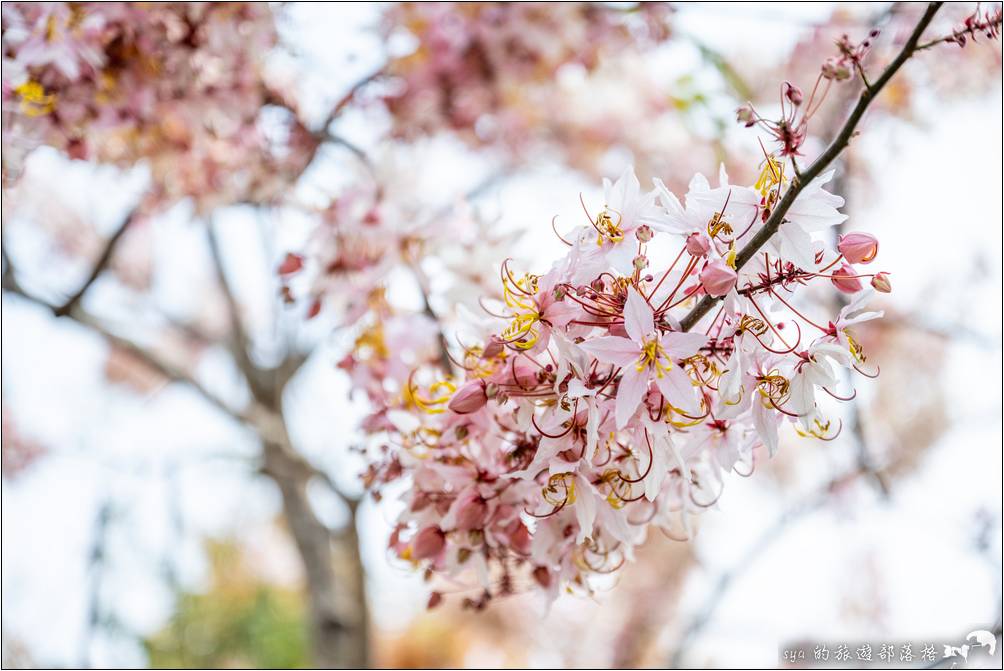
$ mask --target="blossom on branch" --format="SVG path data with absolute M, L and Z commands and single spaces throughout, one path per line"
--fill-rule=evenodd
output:
M 654 526 L 675 538 L 690 536 L 692 517 L 715 503 L 729 472 L 751 473 L 761 449 L 770 456 L 778 449 L 780 426 L 790 424 L 799 435 L 830 441 L 840 432 L 840 421 L 829 416 L 821 397 L 848 398 L 854 394 L 837 388 L 839 367 L 874 376 L 851 327 L 882 314 L 862 311 L 871 293 L 863 291 L 831 321 L 796 308 L 801 287 L 829 280 L 843 290 L 860 289 L 863 275 L 849 262 L 871 262 L 878 242 L 863 234 L 847 235 L 838 252 L 824 233 L 843 220 L 840 197 L 825 190 L 828 174 L 801 189 L 778 236 L 749 263 L 738 267 L 735 253 L 764 226 L 764 216 L 790 187 L 779 159 L 768 155 L 756 185 L 732 185 L 723 169 L 715 189 L 699 174 L 692 181 L 685 205 L 660 182 L 645 192 L 630 170 L 606 188 L 606 205 L 596 213 L 584 208 L 587 222 L 563 236 L 569 251 L 544 274 L 514 273 L 511 260 L 500 265 L 501 296 L 479 344 L 465 347 L 450 376 L 437 366 L 421 365 L 411 371 L 400 397 L 384 395 L 372 436 L 383 446 L 365 479 L 375 494 L 403 479 L 410 482 L 390 548 L 400 559 L 455 578 L 471 567 L 480 579 L 466 605 L 479 608 L 524 584 L 536 584 L 554 597 L 561 588 L 589 592 L 597 576 L 618 570 Z M 679 328 L 681 318 L 706 293 L 726 295 L 719 310 L 690 333 Z M 673 242 L 677 250 L 665 260 L 654 253 L 655 245 Z

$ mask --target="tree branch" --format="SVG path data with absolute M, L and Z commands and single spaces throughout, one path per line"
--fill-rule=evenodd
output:
M 134 207 L 125 217 L 123 221 L 107 241 L 101 253 L 87 278 L 77 291 L 68 298 L 62 305 L 55 307 L 54 313 L 57 317 L 68 315 L 83 298 L 92 285 L 109 265 L 118 244 L 132 223 L 137 219 L 142 207 L 141 204 Z
M 331 124 L 338 116 L 353 100 L 358 92 L 367 85 L 379 77 L 384 74 L 384 65 L 380 68 L 356 81 L 340 99 L 336 103 L 330 110 L 316 132 L 316 136 L 320 138 L 328 133 L 328 128 Z
M 239 306 L 234 293 L 226 276 L 220 243 L 214 220 L 210 220 L 207 224 L 207 237 L 213 263 L 213 267 L 217 282 L 226 301 L 231 334 L 231 340 L 229 348 L 233 355 L 239 369 L 254 393 L 258 396 L 258 377 L 259 371 L 250 358 L 250 340 L 241 318 Z
M 943 3 L 935 2 L 929 5 L 900 52 L 872 84 L 861 92 L 858 101 L 835 138 L 827 148 L 802 174 L 801 179 L 796 180 L 786 192 L 771 214 L 766 223 L 736 255 L 736 269 L 741 268 L 771 239 L 785 220 L 785 215 L 805 186 L 822 173 L 848 145 L 855 133 L 856 128 L 867 109 L 884 87 L 917 49 L 919 39 Z M 681 321 L 681 330 L 689 331 L 722 299 L 706 296 Z

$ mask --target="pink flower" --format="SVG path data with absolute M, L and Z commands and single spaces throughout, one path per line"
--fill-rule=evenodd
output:
M 456 528 L 462 531 L 466 531 L 483 528 L 487 522 L 489 510 L 488 505 L 484 498 L 478 495 L 474 495 L 466 499 L 460 506 L 456 515 Z
M 728 265 L 724 260 L 720 259 L 706 265 L 700 274 L 700 281 L 706 292 L 713 297 L 718 297 L 726 295 L 735 285 L 738 276 L 735 270 Z
M 877 238 L 869 234 L 865 233 L 856 232 L 840 236 L 837 247 L 840 252 L 849 263 L 854 264 L 860 263 L 865 264 L 869 263 L 877 256 L 879 245 Z
M 710 242 L 705 235 L 695 232 L 686 238 L 686 246 L 687 252 L 696 257 L 703 257 L 707 255 L 710 249 Z
M 484 407 L 487 402 L 487 396 L 484 382 L 480 380 L 474 380 L 461 387 L 454 395 L 448 405 L 449 409 L 458 414 L 466 414 L 474 412 Z
M 851 265 L 844 263 L 840 268 L 832 273 L 831 280 L 835 287 L 842 292 L 847 293 L 856 293 L 862 289 L 862 284 L 855 270 Z
M 444 549 L 446 540 L 444 532 L 437 526 L 433 525 L 422 529 L 415 536 L 412 541 L 412 559 L 419 560 L 435 558 Z
M 581 343 L 581 348 L 603 362 L 622 367 L 622 377 L 618 387 L 615 414 L 618 428 L 625 426 L 637 409 L 648 389 L 650 381 L 654 375 L 657 386 L 669 403 L 683 410 L 696 412 L 697 404 L 693 386 L 684 370 L 673 360 L 693 356 L 708 339 L 702 334 L 669 332 L 662 335 L 655 329 L 653 308 L 633 287 L 628 289 L 628 295 L 624 309 L 624 327 L 630 338 L 615 336 L 603 336 Z

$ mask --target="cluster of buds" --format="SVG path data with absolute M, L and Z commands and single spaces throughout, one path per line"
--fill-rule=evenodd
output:
M 776 120 L 766 119 L 760 115 L 750 102 L 736 109 L 736 120 L 747 128 L 758 126 L 770 134 L 779 146 L 780 156 L 787 157 L 800 155 L 800 149 L 807 137 L 809 121 L 822 104 L 829 88 L 825 86 L 820 92 L 820 76 L 807 101 L 801 88 L 787 81 L 782 83 L 780 94 L 781 119 Z
M 827 409 L 830 399 L 849 400 L 856 392 L 842 387 L 840 368 L 874 377 L 853 326 L 882 315 L 864 310 L 871 293 L 862 280 L 888 291 L 887 275 L 861 273 L 856 267 L 874 262 L 879 242 L 866 233 L 847 233 L 832 250 L 826 232 L 845 218 L 838 210 L 844 199 L 824 190 L 832 172 L 803 187 L 779 232 L 749 263 L 737 268 L 736 251 L 764 227 L 764 215 L 789 188 L 780 159 L 769 155 L 754 186 L 732 185 L 722 169 L 717 188 L 697 174 L 683 203 L 658 180 L 646 191 L 629 168 L 615 183 L 605 182 L 605 202 L 597 210 L 583 203 L 586 223 L 561 237 L 569 250 L 543 275 L 516 272 L 510 260 L 501 264 L 497 297 L 481 301 L 488 314 L 478 345 L 465 345 L 445 378 L 443 368 L 423 364 L 410 371 L 399 395 L 388 395 L 367 424 L 379 450 L 364 479 L 378 497 L 407 482 L 390 548 L 394 556 L 432 576 L 447 576 L 470 608 L 482 608 L 494 598 L 536 586 L 553 598 L 562 590 L 590 593 L 598 576 L 616 572 L 654 528 L 677 540 L 691 537 L 695 516 L 716 503 L 729 473 L 751 474 L 759 460 L 777 451 L 783 424 L 805 437 L 832 441 L 842 425 Z M 838 314 L 825 319 L 797 305 L 800 288 L 823 281 L 855 296 Z M 705 295 L 722 297 L 718 308 L 687 332 L 680 320 Z M 660 255 L 659 246 L 676 241 L 678 252 Z M 444 595 L 436 591 L 429 604 L 439 603 Z
M 781 118 L 775 120 L 766 118 L 760 115 L 750 102 L 736 109 L 736 120 L 748 128 L 757 126 L 766 131 L 779 146 L 778 154 L 783 157 L 793 157 L 801 155 L 800 150 L 808 136 L 808 124 L 825 100 L 833 81 L 847 80 L 856 72 L 866 81 L 862 63 L 879 31 L 873 29 L 861 43 L 852 43 L 846 33 L 836 42 L 839 54 L 825 61 L 807 99 L 801 88 L 787 81 L 782 83 L 780 93 Z
M 946 40 L 964 47 L 969 39 L 975 40 L 978 35 L 983 35 L 987 40 L 997 39 L 1000 35 L 1004 16 L 1000 5 L 991 10 L 987 10 L 981 15 L 979 7 L 965 19 L 962 26 L 953 31 L 952 35 Z
M 821 76 L 828 80 L 842 81 L 850 78 L 853 74 L 862 70 L 862 62 L 870 50 L 873 40 L 880 34 L 876 28 L 869 32 L 867 38 L 858 43 L 853 43 L 845 33 L 836 43 L 838 54 L 827 59 L 823 64 L 821 70 Z

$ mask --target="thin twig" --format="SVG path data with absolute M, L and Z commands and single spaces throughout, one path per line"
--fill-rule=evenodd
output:
M 867 109 L 884 87 L 916 50 L 919 39 L 943 3 L 936 2 L 929 5 L 900 52 L 871 85 L 862 91 L 857 102 L 834 140 L 820 156 L 802 173 L 802 179 L 795 181 L 786 192 L 771 214 L 766 223 L 738 253 L 735 260 L 735 266 L 738 270 L 756 255 L 760 248 L 771 239 L 785 220 L 785 215 L 803 189 L 825 170 L 848 145 L 854 135 L 857 126 Z M 681 321 L 681 330 L 688 331 L 693 328 L 703 316 L 707 314 L 721 298 L 706 296 Z
M 110 263 L 118 244 L 132 223 L 138 218 L 142 205 L 136 205 L 125 217 L 119 226 L 105 244 L 89 275 L 81 286 L 61 305 L 55 308 L 54 313 L 58 316 L 68 315 L 81 300 Z
M 216 221 L 211 219 L 207 224 L 207 237 L 213 263 L 213 267 L 217 282 L 226 301 L 232 341 L 230 347 L 238 367 L 252 388 L 256 386 L 259 371 L 250 358 L 250 339 L 243 323 L 239 306 L 235 293 L 226 276 L 222 250 L 217 230 Z
M 316 133 L 318 137 L 322 137 L 328 133 L 328 128 L 331 124 L 346 107 L 352 102 L 359 91 L 374 80 L 384 74 L 384 66 L 363 77 L 354 83 L 329 111 Z

